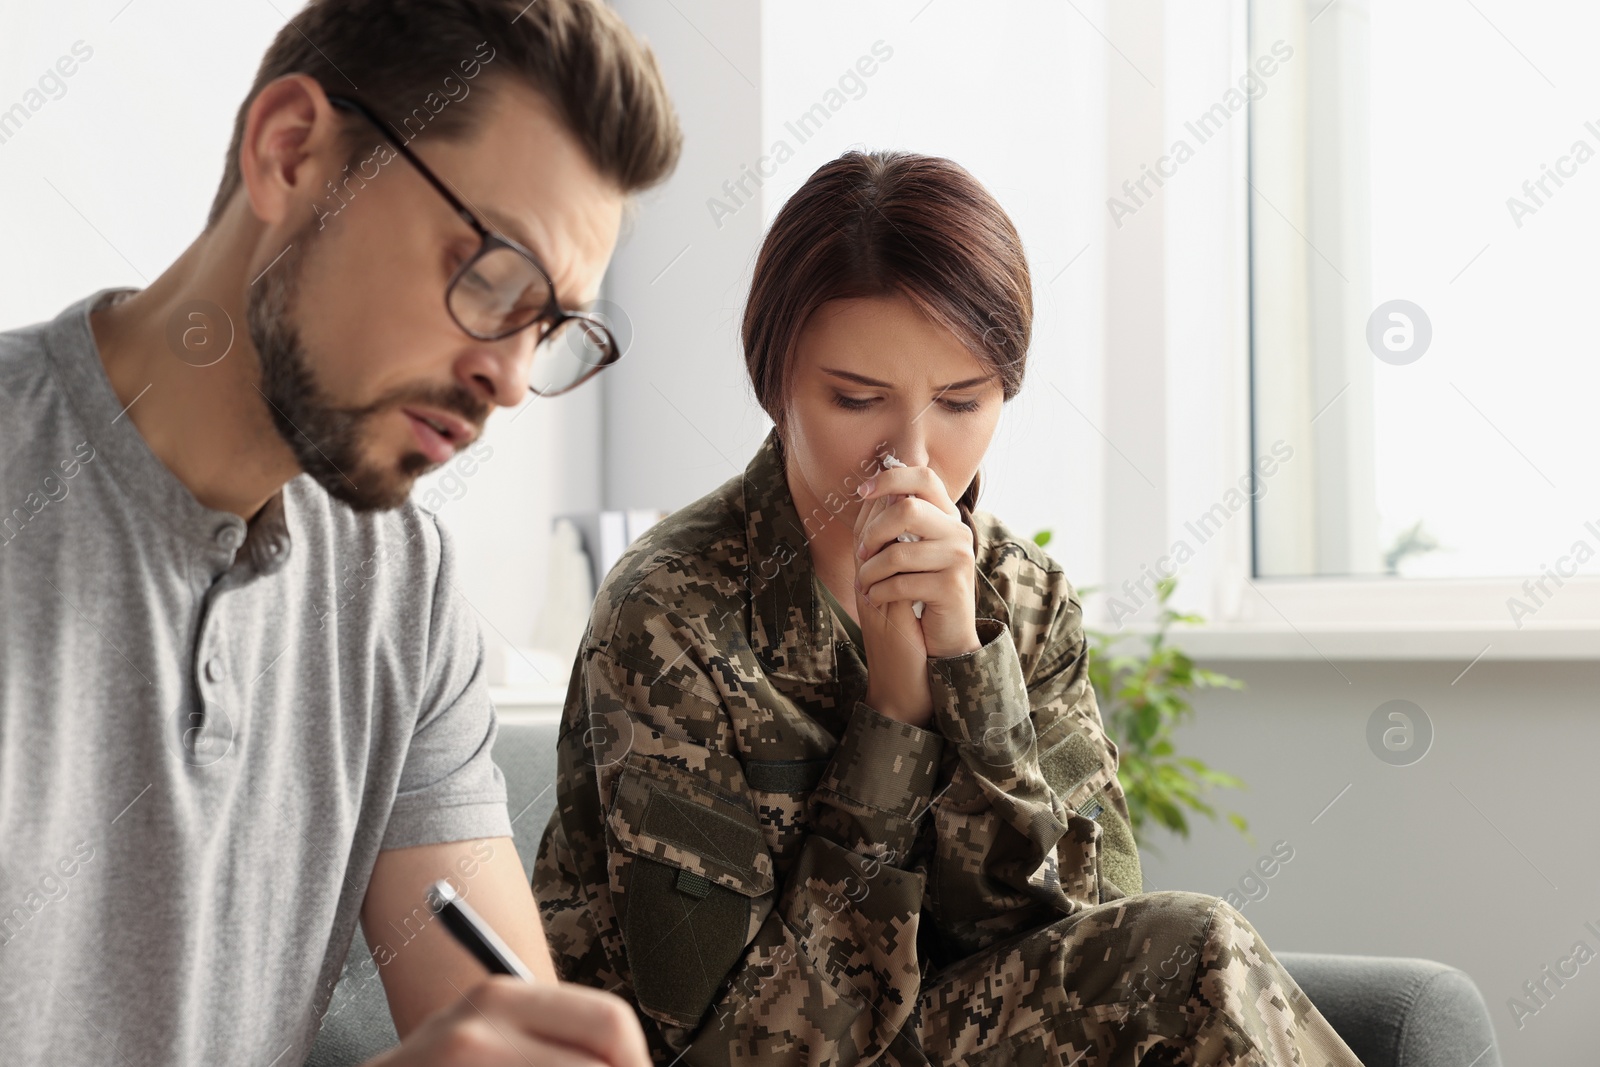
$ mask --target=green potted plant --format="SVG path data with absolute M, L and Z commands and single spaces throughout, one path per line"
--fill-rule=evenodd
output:
M 1205 688 L 1243 689 L 1245 683 L 1224 674 L 1196 667 L 1188 655 L 1167 643 L 1168 632 L 1175 623 L 1203 623 L 1203 616 L 1176 611 L 1167 604 L 1178 582 L 1175 577 L 1157 581 L 1158 607 L 1154 630 L 1142 635 L 1114 634 L 1086 628 L 1090 650 L 1089 673 L 1106 731 L 1119 749 L 1119 781 L 1126 796 L 1132 829 L 1146 849 L 1140 832 L 1149 824 L 1157 824 L 1185 838 L 1190 835 L 1189 813 L 1199 813 L 1215 821 L 1219 812 L 1205 797 L 1213 790 L 1247 788 L 1238 776 L 1212 768 L 1198 758 L 1177 754 L 1172 737 L 1173 729 L 1195 714 L 1189 699 L 1193 691 Z M 1225 817 L 1248 841 L 1255 842 L 1244 816 L 1230 810 Z M 1117 646 L 1141 636 L 1143 647 L 1134 652 L 1118 653 Z M 1033 539 L 1041 548 L 1049 542 L 1052 531 L 1040 530 Z M 1083 587 L 1079 594 L 1086 595 L 1097 587 Z

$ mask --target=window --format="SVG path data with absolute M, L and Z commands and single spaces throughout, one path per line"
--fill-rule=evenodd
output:
M 1255 573 L 1260 577 L 1528 578 L 1600 574 L 1600 473 L 1594 469 L 1594 397 L 1600 394 L 1592 309 L 1600 295 L 1600 108 L 1583 109 L 1592 63 L 1582 52 L 1600 30 L 1600 8 L 1569 1 L 1532 6 L 1428 0 L 1254 0 L 1250 16 L 1250 56 L 1271 55 L 1278 40 L 1293 52 L 1252 105 L 1249 165 L 1253 453 L 1281 439 L 1293 448 L 1255 504 Z

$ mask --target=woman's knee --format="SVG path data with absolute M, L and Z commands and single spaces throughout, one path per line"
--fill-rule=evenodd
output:
M 1128 915 L 1124 921 L 1153 928 L 1167 939 L 1189 936 L 1202 937 L 1212 923 L 1219 908 L 1234 910 L 1219 897 L 1188 891 L 1166 890 L 1143 893 L 1116 901 L 1111 906 L 1121 906 L 1127 909 Z

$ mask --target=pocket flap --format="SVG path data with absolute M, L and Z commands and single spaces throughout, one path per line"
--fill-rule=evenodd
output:
M 716 787 L 705 776 L 638 753 L 630 753 L 617 783 L 607 825 L 624 850 L 672 865 L 753 898 L 771 892 L 775 886 L 772 862 L 758 818 L 734 796 Z
M 1097 802 L 1098 796 L 1112 776 L 1093 737 L 1080 729 L 1041 753 L 1038 757 L 1041 773 L 1067 807 L 1090 819 L 1098 816 L 1091 813 L 1090 801 Z

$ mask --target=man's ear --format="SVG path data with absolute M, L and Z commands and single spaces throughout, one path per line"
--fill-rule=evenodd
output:
M 292 230 L 302 224 L 294 216 L 312 217 L 310 204 L 317 199 L 328 175 L 340 168 L 332 161 L 341 157 L 340 120 L 319 83 L 306 74 L 286 74 L 263 87 L 249 107 L 240 148 L 240 171 L 247 202 L 254 215 L 266 226 L 286 225 Z

